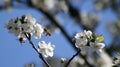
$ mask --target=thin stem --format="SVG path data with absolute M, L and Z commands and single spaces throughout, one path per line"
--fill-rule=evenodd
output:
M 79 48 L 77 52 L 77 53 L 72 56 L 69 60 L 65 66 L 65 67 L 69 67 L 68 66 L 73 59 L 78 55 L 79 55 L 79 54 L 81 50 Z
M 42 61 L 46 64 L 47 67 L 51 67 L 49 64 L 42 55 L 42 54 L 38 52 L 37 48 L 35 47 L 33 42 L 32 41 L 27 35 L 27 33 L 24 33 L 29 42 L 32 46 L 35 51 L 39 54 L 39 58 L 43 60 Z

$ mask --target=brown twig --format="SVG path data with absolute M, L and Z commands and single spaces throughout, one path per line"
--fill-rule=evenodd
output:
M 51 67 L 49 64 L 42 55 L 42 54 L 38 52 L 37 48 L 35 47 L 33 42 L 32 41 L 27 35 L 27 33 L 24 33 L 29 42 L 32 46 L 35 51 L 39 54 L 39 58 L 45 63 L 47 67 Z
M 79 48 L 77 52 L 77 53 L 72 56 L 69 60 L 65 66 L 65 67 L 69 67 L 68 66 L 73 59 L 78 55 L 79 55 L 79 54 L 81 50 Z

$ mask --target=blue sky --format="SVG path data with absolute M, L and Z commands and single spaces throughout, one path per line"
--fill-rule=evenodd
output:
M 35 62 L 38 67 L 41 61 L 38 57 L 37 53 L 33 50 L 31 46 L 28 42 L 27 40 L 22 46 L 17 39 L 17 37 L 16 37 L 12 34 L 8 32 L 8 31 L 5 27 L 5 22 L 6 24 L 8 20 L 9 21 L 12 18 L 20 17 L 25 14 L 32 14 L 32 16 L 36 18 L 38 21 L 42 16 L 39 12 L 34 10 L 35 9 L 20 9 L 22 10 L 16 9 L 14 9 L 9 12 L 2 10 L 0 12 L 0 54 L 1 52 L 0 57 L 0 67 L 23 67 L 25 63 L 26 64 L 31 63 L 31 62 Z M 70 58 L 75 52 L 72 48 L 72 47 L 69 46 L 70 42 L 69 44 L 67 41 L 61 33 L 57 34 L 59 33 L 53 33 L 52 36 L 48 37 L 44 36 L 39 40 L 34 40 L 33 38 L 33 40 L 37 47 L 37 43 L 40 41 L 45 40 L 46 42 L 50 42 L 56 46 L 55 48 L 54 55 L 60 57 Z M 99 34 L 103 34 L 105 38 L 105 42 L 107 46 L 109 44 L 111 39 L 110 35 L 107 30 L 106 31 L 105 25 L 108 20 L 110 21 L 114 21 L 116 18 L 112 11 L 109 9 L 106 10 L 102 12 L 99 12 L 98 15 L 99 15 L 101 20 L 100 22 L 100 26 L 97 27 L 96 32 Z M 73 26 L 72 22 L 67 22 L 65 23 L 69 25 L 68 26 L 64 28 L 69 32 L 70 32 L 74 30 L 78 31 L 76 32 L 81 32 L 81 28 L 80 30 L 78 26 L 74 27 L 71 29 L 71 26 Z M 84 11 L 89 9 L 84 9 L 83 11 Z M 70 21 L 70 18 L 67 19 Z M 90 9 L 89 10 L 93 9 L 92 8 Z M 70 35 L 72 34 L 71 32 Z

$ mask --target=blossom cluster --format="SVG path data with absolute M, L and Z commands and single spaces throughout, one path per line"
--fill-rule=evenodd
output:
M 35 38 L 36 39 L 41 38 L 42 34 L 43 36 L 44 31 L 43 27 L 41 27 L 43 26 L 38 23 L 36 23 L 36 19 L 34 18 L 29 14 L 28 15 L 24 15 L 20 18 L 11 19 L 6 25 L 6 27 L 9 31 L 9 32 L 13 34 L 19 38 L 20 42 L 24 42 L 28 37 L 30 41 L 32 35 L 34 34 Z M 38 43 L 38 52 L 41 53 L 46 57 L 50 56 L 51 58 L 53 55 L 53 51 L 55 46 L 53 45 L 51 45 L 51 43 L 46 44 L 45 41 L 41 41 L 43 42 Z
M 82 50 L 86 50 L 91 49 L 91 51 L 94 51 L 101 52 L 102 50 L 105 46 L 105 44 L 104 43 L 100 43 L 103 41 L 104 37 L 102 36 L 97 36 L 93 35 L 93 33 L 92 32 L 88 30 L 89 31 L 83 30 L 85 31 L 81 33 L 77 33 L 75 36 L 75 45 L 76 47 L 81 49 Z
M 35 38 L 40 38 L 44 31 L 43 27 L 39 24 L 37 22 L 36 24 L 36 19 L 34 18 L 29 14 L 27 15 L 23 15 L 22 18 L 18 19 L 20 18 L 11 19 L 6 25 L 6 26 L 10 33 L 12 33 L 19 38 L 26 39 L 26 35 L 25 37 L 24 33 L 30 33 L 31 36 L 34 32 Z

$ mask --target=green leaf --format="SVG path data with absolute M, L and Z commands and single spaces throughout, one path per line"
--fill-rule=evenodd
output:
M 98 42 L 102 42 L 104 40 L 104 36 L 101 36 L 97 37 Z

